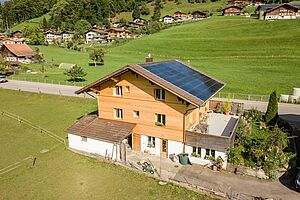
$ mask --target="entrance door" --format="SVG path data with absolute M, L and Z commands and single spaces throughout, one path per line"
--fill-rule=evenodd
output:
M 168 156 L 168 140 L 162 139 L 161 140 L 161 146 L 160 150 L 161 148 L 160 156 L 164 158 L 167 158 Z

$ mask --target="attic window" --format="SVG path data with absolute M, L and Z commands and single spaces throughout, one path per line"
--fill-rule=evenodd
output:
M 125 92 L 128 93 L 130 92 L 130 87 L 129 86 L 125 86 Z
M 122 86 L 115 86 L 114 89 L 114 96 L 122 96 Z
M 160 100 L 165 100 L 165 90 L 163 89 L 155 89 L 155 99 Z

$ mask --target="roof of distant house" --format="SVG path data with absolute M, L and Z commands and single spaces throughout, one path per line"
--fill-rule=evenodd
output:
M 244 9 L 238 6 L 233 6 L 235 5 L 227 7 L 221 10 L 223 10 L 223 11 L 231 8 L 235 8 L 240 10 Z
M 273 9 L 272 10 L 283 5 L 289 5 L 295 7 L 300 8 L 300 4 L 291 4 L 286 3 L 282 4 L 267 4 L 259 5 L 257 8 L 257 10 L 262 10 L 264 11 L 269 10 Z
M 201 106 L 211 98 L 219 91 L 224 87 L 224 83 L 215 79 L 199 70 L 185 64 L 180 61 L 176 60 L 168 60 L 170 61 L 155 62 L 143 64 L 136 64 L 128 65 L 97 81 L 75 92 L 77 94 L 84 92 L 88 92 L 92 90 L 92 88 L 105 82 L 111 79 L 129 71 L 132 71 L 138 74 L 161 87 L 165 89 L 184 100 L 197 106 Z
M 34 54 L 33 50 L 26 44 L 4 44 L 2 47 L 2 49 L 5 48 L 9 49 L 7 50 L 9 51 L 16 56 L 20 57 L 24 56 L 29 57 L 33 56 Z

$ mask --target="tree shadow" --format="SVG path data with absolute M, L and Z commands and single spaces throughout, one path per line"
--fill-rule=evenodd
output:
M 291 190 L 296 191 L 297 191 L 295 187 L 295 180 L 297 173 L 297 168 L 293 168 L 287 171 L 280 177 L 279 178 L 279 182 L 283 185 Z
M 83 78 L 76 78 L 74 79 L 67 79 L 68 82 L 84 82 L 87 80 Z

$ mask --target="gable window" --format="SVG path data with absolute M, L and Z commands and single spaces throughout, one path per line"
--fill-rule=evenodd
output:
M 163 114 L 156 114 L 156 120 L 155 124 L 158 126 L 165 126 L 166 122 L 166 116 Z
M 118 119 L 123 119 L 123 110 L 119 108 L 115 108 L 114 111 L 115 109 L 115 118 Z
M 199 147 L 193 146 L 193 150 L 191 156 L 199 158 L 201 158 L 201 147 Z
M 114 91 L 114 95 L 117 96 L 122 96 L 122 86 L 115 86 Z
M 160 100 L 164 100 L 165 98 L 165 90 L 163 89 L 155 89 L 155 99 Z
M 133 111 L 133 115 L 135 118 L 139 118 L 140 114 L 139 111 L 135 111 L 137 110 Z
M 205 159 L 211 160 L 215 160 L 215 150 L 210 149 L 206 149 L 206 152 Z
M 130 91 L 130 87 L 129 86 L 125 86 L 125 92 L 129 93 Z
M 148 136 L 148 142 L 147 146 L 150 148 L 155 148 L 155 137 L 152 137 Z
M 81 136 L 81 141 L 83 142 L 87 142 L 87 137 L 83 136 Z

